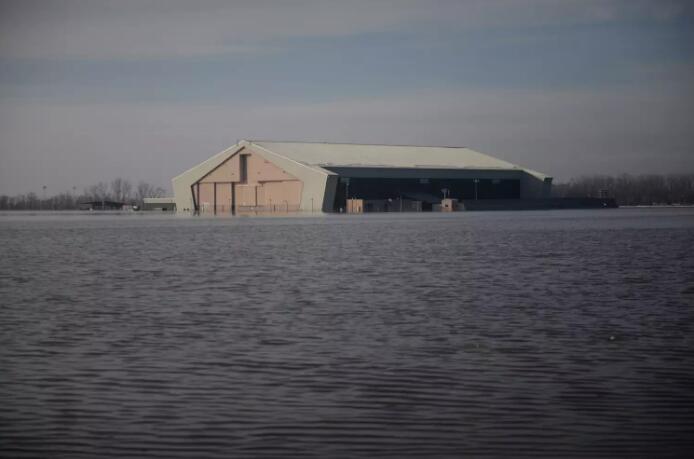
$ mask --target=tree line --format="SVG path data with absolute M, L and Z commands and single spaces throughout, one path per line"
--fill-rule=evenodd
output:
M 694 174 L 644 175 L 635 175 L 623 174 L 618 176 L 598 175 L 577 177 L 568 182 L 553 185 L 553 196 L 558 197 L 614 197 L 619 205 L 688 204 L 694 204 Z M 64 192 L 46 198 L 44 186 L 42 198 L 34 192 L 15 196 L 0 195 L 0 210 L 63 210 L 78 209 L 81 203 L 97 201 L 112 201 L 141 206 L 145 197 L 163 197 L 167 193 L 163 188 L 141 181 L 134 187 L 128 179 L 116 178 L 109 183 L 103 182 L 86 187 L 81 194 L 77 194 L 75 187 L 71 192 Z
M 658 175 L 654 174 L 640 175 L 623 174 L 618 176 L 598 175 L 580 177 L 571 180 L 567 183 L 553 185 L 553 195 L 557 197 L 614 197 L 619 205 L 649 205 L 694 204 L 694 174 L 680 174 Z
M 121 178 L 117 178 L 108 183 L 102 182 L 84 188 L 81 194 L 77 194 L 75 186 L 71 192 L 63 192 L 49 197 L 45 196 L 47 187 L 43 187 L 43 197 L 33 192 L 14 196 L 0 195 L 0 210 L 75 210 L 80 208 L 80 203 L 107 201 L 113 201 L 128 204 L 141 206 L 145 197 L 165 197 L 166 191 L 161 187 L 152 185 L 141 180 L 134 188 L 131 181 Z

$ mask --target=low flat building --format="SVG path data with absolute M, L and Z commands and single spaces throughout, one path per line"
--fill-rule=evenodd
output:
M 123 210 L 127 204 L 122 202 L 107 200 L 96 200 L 94 201 L 86 201 L 77 203 L 80 210 Z
M 143 203 L 142 210 L 170 211 L 176 211 L 176 203 L 175 198 L 169 197 L 150 197 L 143 199 Z
M 176 209 L 180 212 L 219 214 L 260 213 L 317 212 L 370 211 L 427 211 L 440 204 L 443 198 L 459 200 L 500 200 L 542 199 L 550 196 L 552 179 L 548 176 L 464 147 L 434 147 L 260 141 L 243 140 L 172 179 Z M 350 203 L 353 199 L 360 200 L 359 207 Z

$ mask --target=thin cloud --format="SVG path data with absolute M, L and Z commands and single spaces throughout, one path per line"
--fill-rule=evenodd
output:
M 0 4 L 0 57 L 27 59 L 160 59 L 275 51 L 283 40 L 307 38 L 335 37 L 398 31 L 504 27 L 531 27 L 641 19 L 669 21 L 691 12 L 685 1 L 611 0 L 472 0 L 468 1 L 438 0 L 427 2 L 412 0 L 360 0 L 348 1 L 306 0 L 287 2 L 249 1 L 221 1 L 133 0 L 91 1 L 79 0 L 55 1 L 15 0 Z
M 41 184 L 56 192 L 120 176 L 167 185 L 171 177 L 244 137 L 355 142 L 465 145 L 565 179 L 585 173 L 630 173 L 690 171 L 694 168 L 694 118 L 692 77 L 691 9 L 686 2 L 633 0 L 537 0 L 437 1 L 391 0 L 264 2 L 111 1 L 0 2 L 0 193 L 13 194 L 40 190 Z
M 140 178 L 166 185 L 172 176 L 243 138 L 249 138 L 468 146 L 556 176 L 559 180 L 590 173 L 666 173 L 693 169 L 694 110 L 688 102 L 693 94 L 691 89 L 663 87 L 649 93 L 633 89 L 618 91 L 481 91 L 477 90 L 427 91 L 374 98 L 354 98 L 314 103 L 221 105 L 139 104 L 106 104 L 68 105 L 20 104 L 0 112 L 0 136 L 3 140 L 0 173 L 0 194 L 36 191 L 37 184 L 45 184 L 56 191 L 66 184 L 80 187 L 116 176 Z

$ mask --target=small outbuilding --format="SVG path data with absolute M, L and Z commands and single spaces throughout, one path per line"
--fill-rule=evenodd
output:
M 123 210 L 127 204 L 123 202 L 114 201 L 110 200 L 97 200 L 93 201 L 87 201 L 79 202 L 78 205 L 80 210 Z
M 148 198 L 144 198 L 143 201 L 142 210 L 169 211 L 176 211 L 176 206 L 175 199 L 170 197 L 150 197 Z

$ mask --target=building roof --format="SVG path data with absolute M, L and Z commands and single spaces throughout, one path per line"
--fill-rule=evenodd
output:
M 174 180 L 182 180 L 189 184 L 199 179 L 245 146 L 254 146 L 266 152 L 276 159 L 286 163 L 293 163 L 298 167 L 311 170 L 326 175 L 335 175 L 328 168 L 335 167 L 365 167 L 443 169 L 517 170 L 527 172 L 542 181 L 549 176 L 476 151 L 465 147 L 381 145 L 311 142 L 250 140 L 241 140 L 236 144 L 177 176 Z
M 175 198 L 173 197 L 147 197 L 143 198 L 143 203 L 148 204 L 171 204 L 175 203 Z
M 546 176 L 511 163 L 476 151 L 465 147 L 407 146 L 355 144 L 339 143 L 320 143 L 250 140 L 247 143 L 258 146 L 266 150 L 311 167 L 371 167 L 448 169 L 523 170 L 543 180 Z

